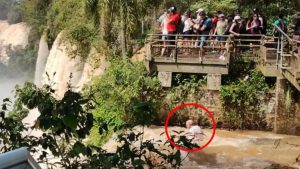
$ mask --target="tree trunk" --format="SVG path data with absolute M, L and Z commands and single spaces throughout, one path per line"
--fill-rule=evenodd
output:
M 141 22 L 141 26 L 142 32 L 141 33 L 143 37 L 144 34 L 144 18 L 142 18 Z
M 125 32 L 126 34 L 125 29 L 126 29 L 125 26 L 124 8 L 122 4 L 121 7 L 120 13 L 121 17 L 121 25 L 120 36 L 121 46 L 122 58 L 125 59 L 126 59 L 126 37 Z

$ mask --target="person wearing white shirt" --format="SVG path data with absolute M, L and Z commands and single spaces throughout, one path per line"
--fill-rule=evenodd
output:
M 187 136 L 189 136 L 186 138 L 191 139 L 194 141 L 198 141 L 202 139 L 204 135 L 205 136 L 206 136 L 202 130 L 200 126 L 196 125 L 193 125 L 193 120 L 190 120 L 186 121 L 186 127 L 189 131 Z

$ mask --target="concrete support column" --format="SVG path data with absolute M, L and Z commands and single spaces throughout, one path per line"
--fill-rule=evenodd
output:
M 288 119 L 287 117 L 287 113 L 285 109 L 285 97 L 286 83 L 286 79 L 279 77 L 277 77 L 276 83 L 276 87 L 275 106 L 275 110 L 274 125 L 274 129 L 273 129 L 275 133 L 286 133 L 286 123 Z
M 221 74 L 208 74 L 207 77 L 207 89 L 210 90 L 220 90 L 221 86 Z
M 172 72 L 158 72 L 158 78 L 161 83 L 162 86 L 165 87 L 171 87 L 172 83 L 171 85 L 172 79 Z
M 207 91 L 206 100 L 206 104 L 205 106 L 214 114 L 215 118 L 217 118 L 219 113 L 220 107 L 219 99 L 220 101 L 220 95 L 219 91 L 221 88 L 221 74 L 208 74 L 207 77 Z

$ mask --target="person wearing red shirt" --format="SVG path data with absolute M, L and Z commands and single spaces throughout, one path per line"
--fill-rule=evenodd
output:
M 172 6 L 174 7 L 169 8 L 170 15 L 169 17 L 169 21 L 167 25 L 168 35 L 171 35 L 169 36 L 168 36 L 168 40 L 170 40 L 170 44 L 173 45 L 175 45 L 175 34 L 177 34 L 177 28 L 180 20 L 180 16 L 177 11 L 176 8 L 177 7 Z
M 170 13 L 169 22 L 167 26 L 168 32 L 170 34 L 176 34 L 177 32 L 177 27 L 180 20 L 180 15 L 177 13 L 176 8 L 177 7 L 171 7 L 169 10 Z

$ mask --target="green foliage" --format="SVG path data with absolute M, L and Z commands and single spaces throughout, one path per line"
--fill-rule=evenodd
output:
M 46 16 L 48 9 L 49 5 L 51 2 L 51 0 L 25 0 L 21 2 L 22 20 L 31 26 L 31 30 L 29 38 L 30 38 L 30 42 L 34 43 L 40 39 L 41 35 L 45 30 L 47 26 L 47 21 Z
M 191 75 L 187 76 L 182 74 L 177 74 L 175 78 L 175 84 L 179 85 L 177 86 L 172 88 L 171 91 L 171 105 L 169 106 L 174 106 L 176 105 L 185 103 L 190 102 L 196 102 L 200 100 L 200 99 L 203 95 L 203 86 L 207 85 L 206 84 L 206 77 L 203 77 L 195 75 Z
M 47 25 L 48 27 L 48 39 L 52 41 L 54 41 L 56 37 L 61 31 L 66 30 L 67 32 L 73 29 L 77 29 L 75 27 L 79 25 L 83 25 L 88 23 L 89 22 L 84 16 L 84 3 L 82 1 L 76 1 L 68 0 L 64 1 L 54 0 L 50 5 L 49 9 L 47 12 L 47 20 L 50 21 Z M 52 44 L 51 41 L 50 44 Z
M 180 150 L 176 150 L 167 140 L 164 144 L 159 139 L 156 143 L 152 140 L 143 140 L 144 130 L 144 126 L 140 132 L 125 131 L 118 136 L 117 142 L 121 144 L 114 153 L 109 153 L 100 148 L 86 145 L 83 140 L 87 137 L 92 127 L 95 120 L 93 116 L 90 112 L 93 107 L 92 95 L 84 96 L 71 90 L 70 86 L 62 99 L 58 100 L 53 97 L 54 91 L 48 84 L 39 89 L 33 83 L 25 83 L 23 88 L 17 87 L 16 102 L 10 116 L 5 116 L 9 111 L 9 100 L 5 99 L 0 112 L 0 143 L 2 146 L 0 152 L 6 152 L 17 148 L 26 146 L 34 156 L 39 154 L 38 161 L 47 165 L 47 168 L 64 168 L 68 169 L 85 168 L 141 168 L 148 167 L 153 168 L 169 166 L 172 168 L 179 168 L 182 163 Z M 39 109 L 40 114 L 33 126 L 26 126 L 21 122 L 28 114 L 28 110 Z M 181 145 L 191 149 L 199 146 L 194 144 L 183 135 L 178 138 L 171 136 L 177 145 Z M 25 134 L 34 129 L 38 129 L 43 135 L 38 137 Z M 140 114 L 148 109 L 143 109 L 144 105 L 138 105 Z M 106 125 L 101 125 L 99 130 L 108 130 Z M 52 157 L 56 158 L 55 162 L 48 162 Z M 23 106 L 28 107 L 27 111 L 23 111 Z M 141 115 L 139 121 L 146 120 Z M 166 148 L 160 149 L 161 145 Z
M 265 129 L 266 125 L 264 112 L 260 112 L 260 105 L 264 103 L 262 100 L 266 94 L 268 90 L 268 85 L 266 84 L 264 76 L 259 72 L 255 70 L 250 71 L 248 76 L 236 82 L 231 85 L 222 86 L 221 91 L 221 96 L 222 104 L 224 111 L 223 116 L 223 120 L 225 124 L 229 125 L 230 128 L 238 129 Z
M 70 41 L 71 43 L 76 45 L 77 49 L 74 51 L 72 51 L 74 55 L 78 55 L 82 57 L 83 58 L 87 58 L 88 55 L 91 50 L 92 44 L 94 40 L 97 36 L 97 31 L 91 25 L 83 24 L 79 24 L 71 28 L 70 29 L 68 32 L 67 37 Z
M 214 0 L 216 1 L 210 0 L 205 0 L 203 1 L 199 1 L 193 4 L 192 6 L 192 10 L 195 11 L 199 8 L 202 8 L 211 13 L 213 13 L 217 11 L 222 11 L 226 14 L 233 14 L 237 7 L 235 0 Z
M 234 82 L 239 80 L 239 78 L 247 76 L 251 70 L 253 70 L 255 67 L 255 62 L 250 59 L 252 56 L 250 53 L 244 52 L 239 55 L 238 55 L 231 57 L 229 68 L 229 75 L 221 79 L 225 82 L 222 84 L 229 84 L 234 83 Z
M 196 75 L 180 74 L 176 74 L 174 79 L 176 79 L 171 83 L 174 85 L 170 90 L 166 90 L 165 93 L 164 99 L 162 101 L 160 113 L 160 119 L 165 119 L 167 115 L 166 112 L 168 112 L 175 107 L 182 104 L 187 103 L 200 103 L 204 97 L 205 95 L 206 76 Z M 177 111 L 171 119 L 170 122 L 171 125 L 185 125 L 186 120 L 190 119 L 191 118 L 191 114 L 197 113 L 200 120 L 202 118 L 201 113 L 198 113 L 197 108 L 190 107 L 188 108 L 184 108 Z M 203 123 L 200 124 L 203 126 Z
M 28 147 L 33 153 L 40 152 L 39 160 L 46 163 L 48 159 L 48 152 L 45 150 L 49 149 L 52 155 L 60 159 L 60 165 L 64 168 L 75 168 L 72 166 L 80 166 L 79 160 L 78 158 L 80 154 L 86 155 L 91 151 L 82 144 L 84 138 L 88 135 L 93 124 L 93 115 L 88 111 L 91 108 L 90 99 L 83 97 L 78 93 L 73 92 L 69 89 L 65 94 L 62 100 L 56 100 L 53 96 L 54 91 L 51 87 L 46 85 L 42 88 L 37 88 L 33 83 L 25 83 L 23 88 L 16 87 L 16 95 L 17 97 L 16 102 L 10 116 L 6 117 L 2 116 L 0 122 L 0 128 L 2 131 L 0 137 L 1 142 L 4 146 L 2 151 L 7 151 L 24 146 Z M 24 105 L 30 110 L 37 108 L 41 115 L 37 119 L 32 127 L 26 127 L 22 124 L 22 120 L 27 114 L 23 107 Z M 36 137 L 28 135 L 23 135 L 24 132 L 29 131 L 30 128 L 41 130 L 43 133 L 41 137 Z M 38 145 L 42 146 L 43 150 L 39 151 L 37 147 Z M 9 109 L 3 109 L 6 111 Z
M 116 152 L 114 153 L 104 155 L 100 154 L 97 156 L 93 156 L 92 158 L 96 159 L 97 163 L 93 162 L 92 166 L 96 168 L 100 167 L 105 168 L 114 168 L 112 167 L 121 168 L 147 168 L 145 167 L 154 168 L 178 168 L 181 166 L 182 162 L 180 150 L 176 150 L 170 143 L 169 141 L 162 142 L 161 140 L 155 141 L 151 140 L 141 141 L 143 137 L 144 133 L 143 127 L 141 132 L 137 132 L 127 131 L 122 134 L 118 135 L 117 142 L 123 143 L 123 146 L 117 148 Z M 192 144 L 190 140 L 183 136 L 179 137 L 171 136 L 175 144 L 182 146 L 188 149 L 198 148 L 198 145 Z M 158 147 L 162 147 L 162 146 L 166 147 L 163 150 Z M 139 146 L 132 146 L 137 145 Z
M 104 75 L 94 79 L 91 88 L 92 93 L 95 93 L 95 101 L 97 104 L 93 113 L 98 124 L 103 121 L 108 124 L 110 129 L 118 129 L 126 124 L 130 124 L 134 125 L 139 124 L 143 124 L 148 125 L 156 116 L 154 109 L 158 101 L 156 99 L 159 95 L 160 85 L 157 79 L 148 76 L 148 73 L 142 63 L 132 63 L 126 60 L 127 61 L 113 61 Z

